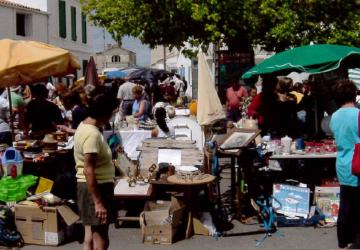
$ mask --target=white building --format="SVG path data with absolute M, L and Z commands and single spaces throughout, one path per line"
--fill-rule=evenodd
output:
M 102 73 L 105 68 L 123 68 L 136 65 L 136 53 L 118 46 L 119 45 L 108 45 L 108 47 L 105 51 L 97 53 L 96 54 L 94 58 L 96 63 L 98 73 Z
M 4 0 L 0 0 L 0 39 L 4 39 L 7 38 L 15 40 L 34 40 L 43 42 L 48 43 L 48 23 L 49 13 L 43 11 L 38 8 L 33 8 L 27 7 L 23 5 Z
M 8 14 L 4 15 L 0 11 L 0 32 L 3 26 L 7 27 L 8 31 L 6 38 L 21 39 L 29 39 L 41 41 L 66 49 L 76 55 L 82 68 L 77 73 L 77 78 L 83 75 L 88 61 L 92 53 L 92 27 L 87 21 L 81 10 L 80 0 L 0 0 L 3 5 L 14 6 L 7 9 L 12 8 L 13 10 L 7 10 Z M 25 22 L 30 20 L 30 24 L 25 24 L 25 37 L 16 35 L 11 37 L 10 34 L 16 33 L 17 24 L 15 20 L 22 20 L 15 17 L 11 19 L 7 18 L 14 10 L 16 14 L 21 11 L 25 13 Z M 28 26 L 32 28 L 27 29 Z M 0 36 L 3 35 L 1 31 Z M 29 31 L 28 35 L 26 30 Z

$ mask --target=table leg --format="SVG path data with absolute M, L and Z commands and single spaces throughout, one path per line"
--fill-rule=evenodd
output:
M 232 200 L 234 200 L 236 192 L 236 178 L 235 174 L 236 176 L 235 161 L 235 157 L 233 156 L 231 156 L 231 168 L 230 166 L 231 172 L 231 194 Z
M 194 231 L 193 220 L 192 211 L 188 211 L 188 218 L 186 230 L 185 234 L 185 238 L 188 239 L 192 236 L 194 235 Z
M 188 239 L 192 236 L 194 235 L 193 215 L 195 212 L 195 207 L 194 203 L 196 203 L 196 199 L 199 193 L 204 187 L 205 186 L 197 187 L 193 187 L 189 186 L 184 188 L 184 200 L 186 208 L 188 212 L 188 217 L 186 227 L 185 238 Z

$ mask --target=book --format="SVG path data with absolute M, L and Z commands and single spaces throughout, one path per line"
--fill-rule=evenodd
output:
M 310 189 L 305 187 L 300 187 L 291 185 L 283 184 L 273 184 L 273 196 L 275 201 L 273 202 L 274 208 L 277 213 L 283 214 L 290 217 L 299 217 L 308 218 L 310 203 Z

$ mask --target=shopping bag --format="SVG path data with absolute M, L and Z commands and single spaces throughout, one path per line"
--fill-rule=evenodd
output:
M 355 175 L 360 176 L 360 143 L 356 143 L 355 146 L 354 152 L 352 160 L 352 174 Z M 359 130 L 358 133 L 360 137 L 360 111 L 358 117 Z

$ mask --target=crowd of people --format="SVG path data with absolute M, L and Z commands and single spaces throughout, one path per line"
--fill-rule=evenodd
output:
M 12 138 L 10 120 L 15 121 L 14 123 L 22 132 L 21 138 L 25 138 L 42 139 L 46 134 L 60 130 L 73 134 L 80 123 L 83 120 L 88 116 L 88 111 L 89 101 L 97 94 L 102 93 L 110 97 L 116 97 L 120 102 L 118 118 L 123 119 L 131 115 L 136 119 L 140 121 L 145 121 L 149 119 L 154 119 L 155 110 L 152 110 L 153 104 L 160 102 L 164 102 L 175 104 L 179 97 L 183 99 L 187 83 L 176 74 L 168 74 L 162 73 L 156 80 L 156 84 L 152 83 L 145 79 L 135 81 L 128 78 L 122 79 L 110 79 L 100 80 L 96 86 L 89 84 L 85 86 L 81 85 L 76 85 L 68 86 L 60 82 L 54 84 L 47 82 L 28 85 L 21 85 L 10 88 L 10 96 L 8 96 L 8 91 L 4 88 L 0 97 L 0 143 L 5 143 L 12 146 Z M 9 99 L 11 99 L 11 109 L 13 116 L 10 117 L 10 110 Z
M 256 119 L 263 135 L 270 135 L 275 138 L 279 138 L 287 135 L 291 137 L 296 138 L 301 135 L 314 133 L 314 107 L 310 81 L 303 83 L 297 83 L 294 85 L 292 79 L 287 77 L 282 77 L 264 76 L 262 80 L 262 89 L 259 94 L 256 87 L 251 87 L 248 91 L 245 86 L 241 85 L 237 81 L 231 84 L 226 93 L 227 100 L 226 104 L 227 110 L 227 117 L 229 121 L 237 122 L 241 119 Z

